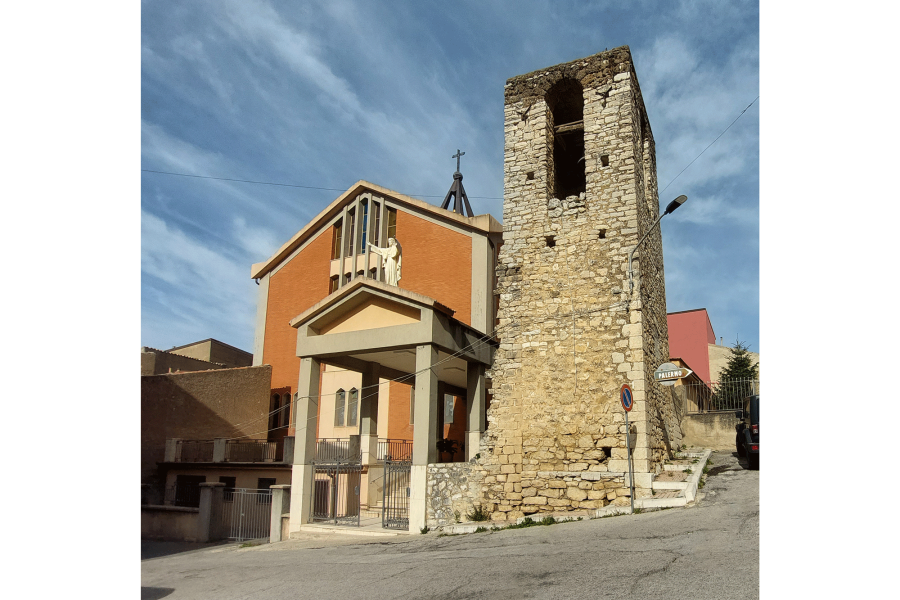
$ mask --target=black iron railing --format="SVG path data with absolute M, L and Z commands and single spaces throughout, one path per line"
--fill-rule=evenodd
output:
M 347 462 L 359 462 L 361 459 L 361 453 L 359 444 L 351 444 L 351 439 L 325 438 L 321 438 L 317 440 L 315 462 L 320 463 Z
M 397 439 L 379 439 L 377 445 L 376 456 L 376 460 L 380 462 L 386 461 L 408 461 L 412 459 L 412 453 L 413 443 L 411 440 Z
M 743 408 L 743 400 L 750 395 L 759 394 L 759 380 L 742 379 L 719 382 L 693 383 L 675 387 L 676 393 L 683 394 L 684 413 L 698 413 L 734 411 Z
M 276 442 L 272 442 L 257 440 L 227 440 L 225 447 L 225 462 L 281 462 L 283 454 L 283 441 Z

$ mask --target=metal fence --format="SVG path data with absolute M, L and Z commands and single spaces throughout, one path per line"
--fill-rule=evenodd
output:
M 693 383 L 675 387 L 677 393 L 683 395 L 683 402 L 684 412 L 688 414 L 729 411 L 735 411 L 743 408 L 743 399 L 750 395 L 759 394 L 759 380 L 744 379 L 719 382 Z
M 183 462 L 210 462 L 213 460 L 214 448 L 214 442 L 211 440 L 178 440 L 176 448 L 176 461 Z
M 360 489 L 362 468 L 360 464 L 314 464 L 314 477 L 312 489 L 312 502 L 311 521 L 316 522 L 330 522 L 335 524 L 359 526 L 360 520 Z
M 376 455 L 376 460 L 380 462 L 389 461 L 411 461 L 413 444 L 411 440 L 397 439 L 379 439 L 377 444 Z
M 269 537 L 270 533 L 272 496 L 270 489 L 254 489 L 236 488 L 225 501 L 222 513 L 223 525 L 228 534 L 229 539 L 239 542 Z
M 230 440 L 226 442 L 225 451 L 225 461 L 234 462 L 273 462 L 282 460 L 283 450 L 283 441 L 273 442 L 254 440 Z
M 355 462 L 361 462 L 361 453 L 359 444 L 351 445 L 350 439 L 324 438 L 317 439 L 315 462 L 320 463 Z
M 406 461 L 402 462 L 385 461 L 384 474 L 382 524 L 383 528 L 407 530 L 409 526 L 410 476 L 411 470 L 411 463 Z

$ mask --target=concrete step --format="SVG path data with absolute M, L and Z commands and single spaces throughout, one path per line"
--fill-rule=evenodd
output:
M 654 478 L 652 483 L 653 497 L 635 499 L 635 507 L 646 508 L 663 508 L 683 506 L 695 499 L 703 469 L 707 462 L 712 451 L 706 448 L 705 450 L 676 453 L 676 460 L 665 466 L 663 472 Z

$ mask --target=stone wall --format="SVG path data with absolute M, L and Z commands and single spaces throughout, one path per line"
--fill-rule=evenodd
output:
M 468 520 L 466 515 L 472 512 L 479 503 L 477 499 L 481 497 L 482 480 L 484 473 L 480 466 L 470 462 L 471 463 L 445 463 L 429 464 L 427 470 L 426 491 L 428 500 L 426 507 L 426 526 L 433 527 L 450 524 L 457 522 L 457 514 L 462 521 Z
M 624 473 L 628 472 L 624 417 L 618 394 L 623 383 L 630 383 L 634 391 L 635 405 L 629 417 L 636 433 L 634 464 L 639 496 L 649 495 L 652 474 L 682 438 L 671 397 L 652 381 L 652 371 L 668 358 L 667 332 L 661 238 L 656 230 L 635 255 L 636 288 L 630 297 L 627 270 L 628 253 L 658 216 L 653 140 L 627 46 L 576 61 L 511 79 L 506 84 L 504 235 L 497 270 L 499 299 L 498 332 L 500 343 L 491 372 L 493 398 L 487 416 L 488 428 L 482 440 L 483 499 L 502 518 L 514 519 L 534 512 L 595 508 L 626 495 Z M 583 123 L 585 191 L 576 196 L 553 198 L 553 111 L 545 96 L 562 78 L 576 79 L 583 88 Z

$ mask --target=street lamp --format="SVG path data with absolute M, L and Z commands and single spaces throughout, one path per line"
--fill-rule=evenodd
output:
M 634 287 L 633 276 L 632 261 L 634 253 L 640 245 L 659 223 L 664 216 L 673 212 L 687 200 L 687 195 L 681 195 L 669 203 L 664 212 L 648 230 L 629 254 L 628 263 L 629 291 L 629 298 L 631 295 Z

